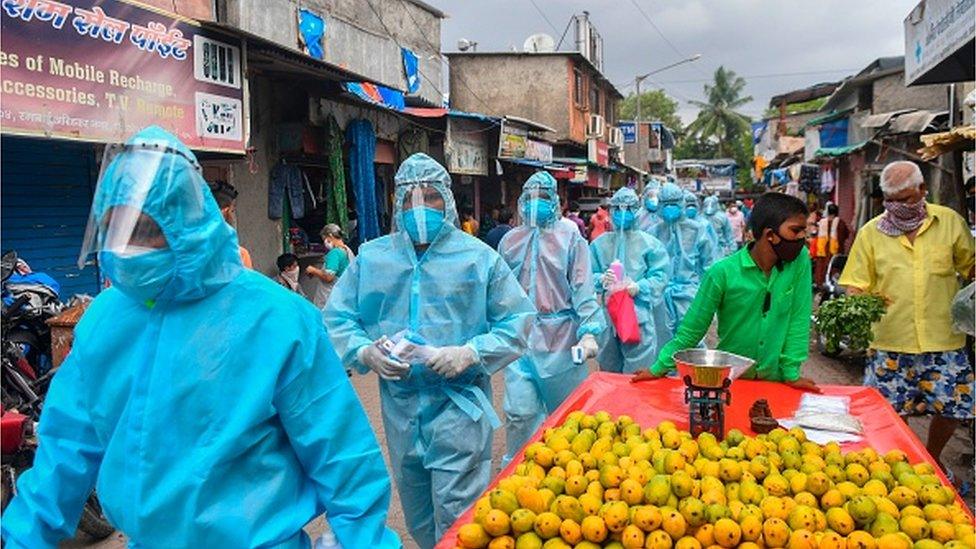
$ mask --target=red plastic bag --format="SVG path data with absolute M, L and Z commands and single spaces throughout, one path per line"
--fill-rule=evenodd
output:
M 626 290 L 622 290 L 611 294 L 607 301 L 607 309 L 611 320 L 615 328 L 618 339 L 625 344 L 638 344 L 641 340 L 639 324 L 637 318 L 633 297 Z

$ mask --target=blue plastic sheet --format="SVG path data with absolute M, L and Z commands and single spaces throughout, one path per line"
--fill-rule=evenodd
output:
M 324 58 L 324 51 L 322 43 L 326 27 L 324 19 L 315 13 L 305 9 L 300 9 L 299 14 L 299 30 L 308 55 L 316 59 L 320 60 Z
M 418 58 L 414 52 L 407 48 L 401 48 L 404 70 L 407 82 L 407 92 L 413 94 L 419 91 L 421 84 L 418 68 Z

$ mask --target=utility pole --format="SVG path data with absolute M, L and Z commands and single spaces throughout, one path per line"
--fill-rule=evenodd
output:
M 635 120 L 637 145 L 639 158 L 639 167 L 643 170 L 649 172 L 649 164 L 647 160 L 647 151 L 642 148 L 642 131 L 641 82 L 653 75 L 683 64 L 693 62 L 701 58 L 702 54 L 695 54 L 687 58 L 665 66 L 645 74 L 641 75 L 635 77 L 636 107 L 636 122 Z

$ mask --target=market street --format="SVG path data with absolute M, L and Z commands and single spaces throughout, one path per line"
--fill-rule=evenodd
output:
M 812 378 L 819 384 L 860 385 L 863 374 L 853 365 L 845 361 L 832 359 L 817 353 L 815 348 L 811 348 L 810 358 L 804 366 L 804 373 Z M 943 454 L 956 478 L 973 483 L 973 438 L 965 429 L 959 428 Z M 380 407 L 380 400 L 375 376 L 371 374 L 366 376 L 353 376 L 353 383 L 369 416 L 371 424 L 376 431 L 378 438 L 382 441 L 384 436 Z M 406 531 L 403 512 L 395 489 L 393 491 L 388 524 L 399 533 L 407 548 L 417 547 Z M 106 549 L 125 549 L 124 537 L 117 533 L 99 543 L 88 543 L 81 537 L 63 546 L 67 548 Z M 493 458 L 494 472 L 498 471 L 500 458 L 504 452 L 505 429 L 495 431 L 493 447 Z M 502 413 L 503 379 L 502 374 L 493 377 L 493 400 L 500 417 Z M 924 443 L 927 424 L 925 420 L 912 419 L 909 424 Z M 315 535 L 321 532 L 323 521 L 320 517 L 308 527 L 309 534 Z M 972 494 L 967 500 L 972 506 Z M 386 455 L 387 451 L 385 445 L 381 444 Z

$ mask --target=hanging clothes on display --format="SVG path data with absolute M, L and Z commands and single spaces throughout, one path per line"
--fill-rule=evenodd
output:
M 829 165 L 823 167 L 821 179 L 820 194 L 828 194 L 832 193 L 836 183 L 836 177 L 833 166 Z
M 328 179 L 331 183 L 329 192 L 331 200 L 327 200 L 326 217 L 326 222 L 338 225 L 345 234 L 349 234 L 349 222 L 347 205 L 346 186 L 343 159 L 343 145 L 344 136 L 342 130 L 334 116 L 330 115 L 327 122 L 327 140 L 326 151 L 328 158 Z
M 350 122 L 346 129 L 346 137 L 350 144 L 350 176 L 356 200 L 357 224 L 359 242 L 363 243 L 379 236 L 380 232 L 377 212 L 376 189 L 374 163 L 376 143 L 376 138 L 372 124 L 368 119 L 358 119 Z
M 301 171 L 297 166 L 281 161 L 275 167 L 272 172 L 268 188 L 268 218 L 273 219 L 281 219 L 283 214 L 285 200 L 287 195 L 287 200 L 290 205 L 290 215 L 292 219 L 299 219 L 305 216 L 305 207 L 303 194 L 304 188 L 304 179 Z
M 799 181 L 800 189 L 807 193 L 816 193 L 820 191 L 822 181 L 821 178 L 820 169 L 817 165 L 805 164 L 801 166 Z

